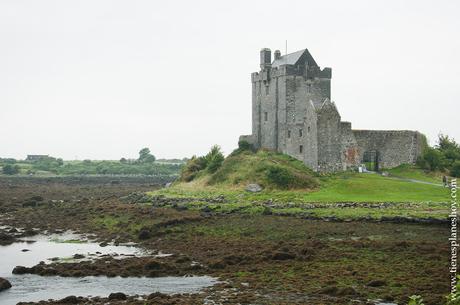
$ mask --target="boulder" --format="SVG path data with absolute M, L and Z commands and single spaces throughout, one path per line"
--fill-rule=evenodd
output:
M 127 297 L 124 293 L 120 292 L 115 292 L 117 293 L 111 293 L 108 298 L 110 300 L 126 300 L 127 298 Z
M 204 206 L 200 211 L 204 213 L 211 213 L 213 210 L 208 206 Z
M 29 268 L 22 266 L 16 266 L 12 271 L 13 274 L 19 274 L 17 275 L 26 274 L 30 272 Z
M 273 254 L 272 259 L 275 260 L 286 260 L 295 259 L 296 255 L 288 252 L 277 252 Z
M 79 302 L 78 298 L 75 296 L 68 296 L 64 298 L 60 300 L 59 299 L 59 303 L 70 304 L 78 304 Z
M 246 187 L 246 191 L 251 192 L 259 192 L 263 190 L 263 189 L 259 184 L 255 184 L 256 183 L 252 184 L 248 184 Z
M 39 202 L 43 201 L 44 199 L 42 196 L 36 195 L 29 198 L 34 201 Z
M 339 289 L 335 286 L 328 286 L 330 287 L 325 287 L 319 290 L 319 293 L 322 294 L 332 295 L 336 295 Z
M 0 291 L 2 291 L 8 289 L 12 287 L 11 283 L 7 280 L 3 278 L 0 278 Z
M 8 234 L 4 233 L 2 233 L 0 231 L 0 241 L 3 242 L 10 242 L 14 241 L 14 237 Z
M 343 287 L 339 289 L 337 293 L 337 296 L 345 296 L 354 295 L 358 295 L 358 292 L 352 287 Z
M 162 264 L 160 262 L 153 260 L 150 261 L 144 265 L 144 269 L 147 270 L 158 270 L 162 269 Z
M 166 299 L 170 297 L 166 294 L 160 293 L 161 292 L 157 292 L 150 294 L 147 298 L 149 299 L 147 300 L 160 299 Z
M 367 282 L 367 286 L 372 287 L 379 287 L 387 285 L 385 284 L 387 283 L 383 280 L 373 280 L 368 283 Z
M 326 287 L 320 290 L 319 293 L 323 294 L 327 294 L 333 296 L 341 296 L 358 295 L 358 292 L 352 287 L 343 287 L 339 288 L 335 286 L 329 286 L 331 287 Z
M 151 238 L 152 234 L 151 234 L 150 230 L 143 228 L 145 229 L 143 229 L 139 232 L 138 237 L 141 240 L 145 240 Z

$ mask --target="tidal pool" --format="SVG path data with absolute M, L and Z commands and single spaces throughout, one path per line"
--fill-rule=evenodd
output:
M 74 278 L 54 276 L 24 275 L 13 275 L 12 271 L 14 267 L 19 265 L 28 267 L 32 267 L 42 261 L 49 263 L 53 257 L 63 260 L 71 260 L 74 254 L 81 254 L 86 257 L 82 259 L 90 259 L 105 255 L 111 255 L 120 259 L 129 256 L 144 256 L 153 254 L 134 246 L 118 246 L 110 245 L 103 247 L 94 242 L 80 242 L 82 236 L 65 233 L 67 234 L 41 235 L 25 239 L 7 246 L 0 246 L 0 276 L 9 280 L 13 287 L 0 293 L 0 304 L 4 305 L 15 304 L 19 302 L 28 302 L 51 299 L 60 299 L 70 295 L 83 296 L 98 296 L 105 297 L 114 292 L 122 292 L 128 295 L 146 295 L 156 292 L 171 294 L 178 293 L 193 293 L 217 283 L 217 279 L 207 276 L 185 277 L 162 277 L 158 278 L 134 277 L 123 278 L 119 277 L 108 278 L 103 276 Z

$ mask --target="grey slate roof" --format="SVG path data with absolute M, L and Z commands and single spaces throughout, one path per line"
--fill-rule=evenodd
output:
M 299 59 L 302 55 L 306 49 L 304 49 L 285 55 L 282 56 L 278 59 L 273 61 L 272 66 L 273 67 L 279 67 L 279 66 L 288 64 L 289 65 L 294 65 Z
M 277 68 L 282 65 L 295 65 L 302 55 L 306 52 L 309 59 L 316 65 L 316 64 L 313 59 L 308 50 L 309 49 L 303 49 L 298 51 L 281 56 L 279 59 L 273 61 L 272 66 L 272 67 Z

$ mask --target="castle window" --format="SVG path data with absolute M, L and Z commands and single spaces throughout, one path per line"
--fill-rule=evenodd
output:
M 292 131 L 288 130 L 287 135 L 288 138 L 292 137 L 291 136 L 291 132 Z
M 266 112 L 264 112 L 264 121 L 268 121 L 268 113 Z
M 310 132 L 310 127 L 309 125 L 307 131 Z
M 307 88 L 306 89 L 307 93 L 311 93 L 311 84 L 307 84 Z
M 268 95 L 269 95 L 269 85 L 266 85 L 265 88 L 265 94 Z
M 302 137 L 303 135 L 303 130 L 301 129 L 299 129 L 299 137 Z
M 299 148 L 299 153 L 303 153 L 303 145 L 300 145 Z

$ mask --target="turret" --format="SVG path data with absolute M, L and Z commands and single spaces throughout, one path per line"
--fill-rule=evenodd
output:
M 263 48 L 260 52 L 260 67 L 262 71 L 271 67 L 271 50 L 268 48 Z
M 276 50 L 274 53 L 274 60 L 276 60 L 280 59 L 281 55 L 281 54 L 280 50 Z

